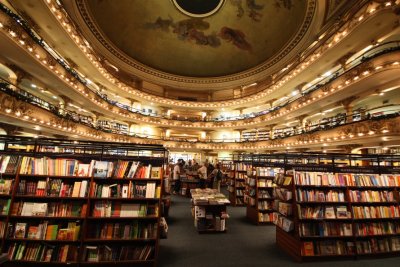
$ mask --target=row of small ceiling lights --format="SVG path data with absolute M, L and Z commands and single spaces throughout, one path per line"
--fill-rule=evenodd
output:
M 329 92 L 320 93 L 318 96 L 308 100 L 300 104 L 296 105 L 292 104 L 292 107 L 285 110 L 276 111 L 274 115 L 268 114 L 265 116 L 269 116 L 262 121 L 269 121 L 276 119 L 285 115 L 291 112 L 308 105 L 338 90 L 344 89 L 347 86 L 352 82 L 357 81 L 360 77 L 356 75 L 351 78 L 345 81 L 345 86 L 341 84 L 336 87 L 332 87 Z M 37 53 L 35 53 L 35 57 L 43 64 L 49 67 L 57 75 L 64 81 L 77 90 L 84 96 L 91 100 L 100 107 L 110 110 L 109 105 L 98 100 L 94 95 L 89 98 L 89 94 L 84 88 L 80 87 L 69 79 L 69 78 L 52 65 L 48 65 L 46 58 L 41 60 L 41 56 Z M 146 117 L 142 118 L 138 116 L 124 112 L 113 110 L 110 111 L 114 113 L 127 118 L 128 117 L 143 121 L 144 122 L 164 125 L 169 126 L 179 126 L 188 127 L 193 126 L 190 124 L 184 124 L 181 122 L 175 122 L 163 121 L 156 119 Z M 206 123 L 202 123 L 201 122 L 199 126 L 207 128 L 219 128 L 236 126 L 229 122 L 225 122 L 224 125 L 210 125 Z M 242 125 L 252 125 L 257 124 L 261 121 L 260 118 L 256 118 L 249 121 L 242 123 Z M 376 72 L 384 67 L 400 65 L 396 60 L 395 62 L 381 66 L 376 66 L 375 68 Z M 17 34 L 13 31 L 9 31 L 9 34 L 14 38 L 18 38 Z M 25 41 L 23 39 L 19 39 L 18 42 L 21 46 L 25 45 Z M 366 76 L 371 73 L 365 70 L 361 75 Z M 27 48 L 29 52 L 34 53 L 34 50 L 30 46 Z M 0 28 L 3 28 L 3 24 L 0 23 Z M 176 124 L 178 123 L 182 123 L 182 125 Z
M 101 65 L 96 56 L 92 54 L 90 45 L 76 32 L 73 32 L 73 25 L 70 23 L 66 12 L 60 12 L 60 10 L 64 8 L 56 3 L 52 4 L 52 0 L 47 0 L 46 2 L 50 10 L 52 11 L 56 18 L 91 62 L 108 81 L 114 84 L 121 89 L 129 93 L 145 99 L 149 101 L 153 101 L 162 104 L 190 107 L 204 107 L 208 108 L 217 107 L 224 107 L 251 102 L 265 97 L 273 92 L 295 77 L 313 62 L 321 56 L 321 54 L 341 41 L 347 34 L 349 29 L 340 31 L 335 35 L 327 40 L 325 44 L 321 44 L 320 51 L 316 51 L 308 56 L 303 63 L 289 73 L 283 76 L 281 80 L 273 85 L 271 89 L 266 89 L 252 96 L 246 97 L 239 100 L 229 100 L 217 104 L 204 102 L 202 103 L 192 103 L 162 98 L 152 95 L 147 94 L 138 90 L 121 83 Z M 374 4 L 367 8 L 363 14 L 353 17 L 353 21 L 348 23 L 341 28 L 343 29 L 347 27 L 355 28 L 366 18 L 374 13 L 379 8 L 387 8 L 393 6 L 393 4 L 390 0 L 382 5 Z M 324 51 L 324 45 L 326 46 L 325 51 Z
M 283 149 L 290 149 L 293 147 L 302 147 L 312 145 L 322 144 L 323 147 L 328 147 L 328 144 L 332 145 L 336 142 L 368 136 L 373 136 L 390 133 L 389 128 L 383 128 L 380 132 L 370 131 L 366 133 L 361 132 L 356 135 L 352 133 L 346 135 L 344 134 L 337 136 L 322 138 L 317 138 L 313 140 L 297 141 L 277 144 L 263 145 L 241 145 L 233 146 L 228 143 L 226 145 L 218 144 L 204 144 L 205 141 L 193 144 L 185 142 L 180 142 L 180 144 L 174 143 L 165 143 L 164 146 L 171 148 L 187 148 L 210 149 L 217 149 L 221 150 L 226 149 L 230 150 L 233 149 L 276 149 L 274 148 Z M 35 116 L 24 115 L 18 110 L 13 113 L 11 108 L 5 108 L 4 110 L 6 114 L 15 118 L 19 118 L 29 122 L 37 123 L 36 128 L 41 126 L 50 128 L 67 133 L 72 133 L 78 136 L 86 137 L 108 141 L 132 143 L 156 143 L 161 141 L 157 140 L 153 140 L 145 138 L 141 140 L 138 138 L 128 138 L 127 136 L 111 137 L 105 137 L 101 135 L 92 133 L 88 131 L 77 130 L 72 127 L 66 127 L 51 121 L 52 120 L 46 121 Z M 112 134 L 112 136 L 118 136 L 118 134 Z M 260 141 L 260 143 L 264 143 L 266 141 Z M 270 142 L 274 144 L 274 141 Z

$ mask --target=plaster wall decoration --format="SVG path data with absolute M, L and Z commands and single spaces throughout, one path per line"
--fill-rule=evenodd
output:
M 200 78 L 205 77 L 226 77 L 251 70 L 254 71 L 262 66 L 263 69 L 276 63 L 277 57 L 283 57 L 291 51 L 306 33 L 311 23 L 316 7 L 316 1 L 299 0 L 295 1 L 226 0 L 216 13 L 205 17 L 196 17 L 182 13 L 174 6 L 173 1 L 161 1 L 151 0 L 145 1 L 135 0 L 131 1 L 121 0 L 117 4 L 110 0 L 97 1 L 93 0 L 77 0 L 76 5 L 82 18 L 98 41 L 115 56 L 132 66 L 153 75 L 158 76 L 157 72 L 164 78 L 176 79 L 182 77 Z

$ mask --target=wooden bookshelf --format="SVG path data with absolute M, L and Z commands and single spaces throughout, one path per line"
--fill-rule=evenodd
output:
M 12 146 L 6 145 L 4 151 L 0 151 L 0 169 L 3 173 L 1 178 L 13 180 L 10 189 L 5 192 L 2 180 L 0 180 L 0 201 L 7 200 L 9 208 L 5 210 L 0 227 L 2 253 L 8 253 L 10 260 L 3 266 L 16 266 L 20 264 L 31 266 L 41 266 L 46 264 L 75 266 L 88 265 L 106 265 L 110 263 L 133 266 L 156 266 L 159 247 L 159 233 L 161 198 L 164 168 L 167 157 L 165 149 L 160 146 L 149 146 L 126 144 L 80 141 L 71 142 L 62 140 L 18 138 L 6 137 L 3 141 L 10 144 L 24 143 L 31 151 L 13 151 Z M 77 155 L 70 151 L 78 151 Z
M 272 224 L 274 220 L 274 199 L 275 199 L 273 191 L 275 184 L 274 185 L 275 176 L 279 174 L 283 170 L 279 168 L 274 168 L 257 166 L 247 173 L 246 184 L 245 198 L 246 208 L 246 217 L 253 223 L 257 225 L 265 225 Z
M 229 183 L 230 185 L 228 189 L 229 193 L 229 199 L 231 203 L 232 206 L 244 206 L 246 205 L 244 201 L 246 185 L 247 171 L 251 169 L 251 163 L 237 162 L 233 165 L 234 170 L 229 174 L 232 175 Z
M 396 182 L 390 186 L 384 175 L 376 174 L 374 169 L 359 169 L 360 173 L 343 172 L 338 168 L 335 173 L 327 167 L 323 172 L 320 166 L 316 172 L 312 167 L 302 167 L 300 172 L 294 169 L 292 185 L 287 187 L 293 197 L 288 208 L 291 214 L 285 215 L 279 210 L 276 215 L 277 231 L 277 245 L 298 261 L 335 257 L 340 257 L 357 259 L 363 256 L 394 255 L 400 256 L 400 218 L 399 195 L 400 176 L 395 174 Z M 357 186 L 353 185 L 355 181 L 359 182 L 362 179 L 366 180 Z M 368 186 L 369 182 L 376 185 Z M 287 226 L 293 224 L 292 228 Z

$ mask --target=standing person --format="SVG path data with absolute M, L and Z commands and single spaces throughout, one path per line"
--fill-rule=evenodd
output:
M 209 182 L 209 186 L 207 187 L 212 188 L 213 188 L 213 183 L 214 177 L 211 175 L 214 169 L 215 169 L 213 165 L 208 161 L 208 158 L 207 160 L 206 158 L 205 165 L 207 169 L 207 173 L 209 174 L 208 178 Z
M 220 164 L 216 164 L 216 168 L 211 172 L 210 176 L 213 181 L 212 186 L 213 189 L 217 189 L 220 193 L 220 188 L 221 182 L 223 175 Z
M 181 167 L 183 167 L 183 165 L 181 161 L 177 161 L 179 162 L 175 164 L 173 171 L 174 189 L 173 195 L 174 194 L 179 194 L 180 190 L 181 183 L 180 181 Z
M 199 178 L 199 187 L 203 189 L 204 189 L 206 185 L 207 175 L 207 167 L 206 167 L 204 162 L 198 170 L 197 170 Z

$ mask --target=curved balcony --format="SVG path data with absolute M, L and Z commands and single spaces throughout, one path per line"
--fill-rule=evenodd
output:
M 263 99 L 297 76 L 307 67 L 313 63 L 324 54 L 331 51 L 361 25 L 367 25 L 372 20 L 382 14 L 384 16 L 390 13 L 398 4 L 392 1 L 386 3 L 380 2 L 360 1 L 356 8 L 346 15 L 347 20 L 340 24 L 331 25 L 320 37 L 320 38 L 309 46 L 299 58 L 294 59 L 288 66 L 280 71 L 270 85 L 265 88 L 260 88 L 260 91 L 251 95 L 247 95 L 240 99 L 228 100 L 224 97 L 224 102 L 216 104 L 212 102 L 191 102 L 168 99 L 144 92 L 125 84 L 117 79 L 102 66 L 102 63 L 90 46 L 85 46 L 85 38 L 77 31 L 68 14 L 61 3 L 56 3 L 46 2 L 49 13 L 59 22 L 59 26 L 64 29 L 65 33 L 72 39 L 77 47 L 105 79 L 130 95 L 154 102 L 161 105 L 170 105 L 178 107 L 191 108 L 204 108 L 227 107 L 236 105 L 252 103 L 256 100 Z
M 276 136 L 266 140 L 249 141 L 244 139 L 240 140 L 223 140 L 219 139 L 205 140 L 187 140 L 183 138 L 162 138 L 158 136 L 153 136 L 138 134 L 132 134 L 104 129 L 86 121 L 84 117 L 73 118 L 74 114 L 66 110 L 61 111 L 50 104 L 37 99 L 32 102 L 29 94 L 24 95 L 16 90 L 6 87 L 3 82 L 0 93 L 0 111 L 4 122 L 23 127 L 30 125 L 35 129 L 42 127 L 44 132 L 65 135 L 75 138 L 85 138 L 99 140 L 153 144 L 163 144 L 167 147 L 171 148 L 194 149 L 237 150 L 281 150 L 315 148 L 327 148 L 339 145 L 348 145 L 349 141 L 353 144 L 359 144 L 392 142 L 400 140 L 400 127 L 398 127 L 400 120 L 400 111 L 397 109 L 388 114 L 367 117 L 359 121 L 347 123 L 343 117 L 334 124 L 330 121 L 326 124 L 322 124 L 309 128 L 300 129 L 300 132 L 294 132 L 290 135 L 284 137 Z
M 79 87 L 78 91 L 93 104 L 107 110 L 107 114 L 111 114 L 121 116 L 121 119 L 131 119 L 143 122 L 167 127 L 169 126 L 187 128 L 214 128 L 245 127 L 266 122 L 273 123 L 276 119 L 293 111 L 297 113 L 299 108 L 330 96 L 335 90 L 340 91 L 353 83 L 347 84 L 348 78 L 352 72 L 360 73 L 359 69 L 367 69 L 368 71 L 364 76 L 368 77 L 373 74 L 369 72 L 380 72 L 380 69 L 374 69 L 368 70 L 369 61 L 382 55 L 399 49 L 399 42 L 393 42 L 380 45 L 368 51 L 352 62 L 349 69 L 340 69 L 336 72 L 323 78 L 323 79 L 310 86 L 300 94 L 288 99 L 279 105 L 272 108 L 258 112 L 230 118 L 214 118 L 207 120 L 186 120 L 183 118 L 177 118 L 173 120 L 167 116 L 163 115 L 143 113 L 128 106 L 111 100 L 105 95 L 97 91 L 90 88 L 86 79 L 82 78 L 68 63 L 46 44 L 36 33 L 32 31 L 24 21 L 5 7 L 1 6 L 3 11 L 17 21 L 20 26 L 44 49 L 53 57 L 60 66 L 85 87 L 83 88 Z M 324 91 L 329 87 L 332 82 L 343 77 L 347 79 L 345 85 L 337 88 L 333 87 L 328 92 Z M 68 86 L 73 86 L 77 90 L 78 86 L 70 81 L 71 79 L 62 74 L 57 74 L 67 81 Z M 397 61 L 386 62 L 385 67 L 388 67 L 391 63 L 394 68 Z M 318 91 L 323 91 L 323 94 L 317 94 Z M 358 75 L 350 78 L 362 77 Z

